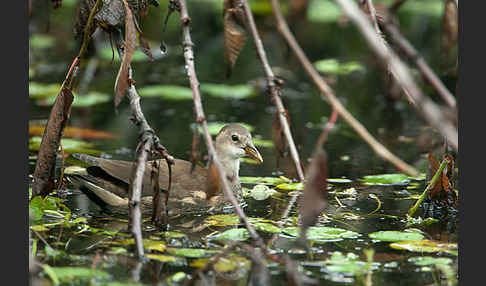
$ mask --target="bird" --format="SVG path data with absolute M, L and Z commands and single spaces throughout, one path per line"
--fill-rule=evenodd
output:
M 102 158 L 84 154 L 76 153 L 71 155 L 81 161 L 88 164 L 88 168 L 82 168 L 78 166 L 71 166 L 71 169 L 65 168 L 65 174 L 69 182 L 84 193 L 97 204 L 109 210 L 115 210 L 119 208 L 128 208 L 128 191 L 134 162 Z M 226 206 L 231 206 L 223 192 L 214 165 L 208 163 L 206 167 L 194 166 L 191 162 L 180 159 L 175 159 L 172 168 L 171 188 L 167 208 L 169 215 L 179 214 L 191 212 L 212 211 L 222 210 Z M 217 155 L 226 174 L 232 191 L 237 199 L 238 203 L 243 203 L 242 190 L 239 178 L 240 158 L 249 157 L 259 163 L 263 163 L 263 159 L 260 153 L 253 143 L 251 134 L 247 128 L 237 123 L 224 125 L 215 138 L 214 144 Z M 149 161 L 146 166 L 142 186 L 142 207 L 150 208 L 154 188 L 151 173 L 154 167 L 153 161 Z M 169 180 L 169 172 L 165 159 L 157 159 L 156 162 L 159 167 L 158 183 L 161 190 L 167 191 Z

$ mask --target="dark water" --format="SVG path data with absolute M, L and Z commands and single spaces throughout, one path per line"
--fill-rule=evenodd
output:
M 451 257 L 454 261 L 452 267 L 457 270 L 457 257 L 446 254 L 424 254 L 391 249 L 386 242 L 372 241 L 366 234 L 381 230 L 405 230 L 405 215 L 415 199 L 398 199 L 420 193 L 425 188 L 423 180 L 416 189 L 408 189 L 404 186 L 363 186 L 355 180 L 365 175 L 398 172 L 394 167 L 377 156 L 343 120 L 339 119 L 325 145 L 331 178 L 347 177 L 356 181 L 348 184 L 336 184 L 331 190 L 342 190 L 354 186 L 358 194 L 339 198 L 345 207 L 340 207 L 333 193 L 329 195 L 328 218 L 320 220 L 319 225 L 349 229 L 362 234 L 356 239 L 348 239 L 313 246 L 314 256 L 312 260 L 297 251 L 293 241 L 283 236 L 277 238 L 275 249 L 288 251 L 295 260 L 302 261 L 306 274 L 328 285 L 359 284 L 361 280 L 356 276 L 330 272 L 322 265 L 312 265 L 312 261 L 326 260 L 333 251 L 356 253 L 364 261 L 363 249 L 371 248 L 375 250 L 374 261 L 378 263 L 372 274 L 372 285 L 422 285 L 434 283 L 433 275 L 408 261 L 413 256 Z M 357 60 L 365 66 L 365 71 L 342 76 L 326 76 L 339 98 L 356 118 L 393 153 L 424 172 L 424 154 L 441 145 L 426 137 L 426 125 L 405 100 L 393 101 L 390 97 L 383 80 L 383 73 L 364 41 L 352 25 L 310 22 L 301 17 L 291 21 L 292 31 L 312 62 L 329 57 L 344 61 Z M 321 97 L 275 29 L 272 17 L 258 14 L 256 19 L 268 58 L 277 75 L 285 80 L 282 97 L 291 119 L 291 127 L 301 159 L 307 163 L 322 127 L 331 113 L 331 108 Z M 110 248 L 99 241 L 113 239 L 109 237 L 84 233 L 76 236 L 73 230 L 56 227 L 41 233 L 50 244 L 73 255 L 54 259 L 44 256 L 39 245 L 40 262 L 55 266 L 73 265 L 90 267 L 94 260 L 100 261 L 97 267 L 113 274 L 109 281 L 125 282 L 134 280 L 147 285 L 158 285 L 177 272 L 191 273 L 195 268 L 189 266 L 191 259 L 182 259 L 176 263 L 165 263 L 154 260 L 141 264 L 132 258 L 133 250 L 128 246 L 128 253 L 116 255 L 107 252 Z M 231 78 L 225 79 L 222 44 L 222 15 L 210 2 L 190 1 L 189 12 L 192 17 L 192 33 L 197 73 L 200 82 L 236 84 L 252 83 L 262 86 L 264 75 L 250 36 L 241 54 Z M 152 63 L 136 62 L 132 64 L 138 88 L 154 84 L 188 85 L 180 43 L 179 14 L 171 15 L 165 34 L 160 33 L 166 10 L 164 2 L 160 8 L 152 8 L 147 19 L 142 22 L 142 29 L 148 39 L 160 43 L 162 37 L 168 48 L 168 54 Z M 48 31 L 45 15 L 40 12 L 31 19 L 32 34 L 47 34 L 55 36 L 56 44 L 49 49 L 31 49 L 31 67 L 36 71 L 31 81 L 50 83 L 61 83 L 77 50 L 70 33 L 73 8 L 65 0 L 64 7 L 50 12 Z M 128 160 L 133 159 L 133 151 L 137 143 L 137 129 L 129 121 L 130 112 L 127 101 L 122 102 L 116 114 L 112 101 L 85 108 L 73 108 L 68 125 L 105 131 L 117 135 L 118 139 L 94 141 L 96 149 L 103 151 L 104 155 Z M 141 102 L 144 114 L 172 156 L 188 159 L 192 136 L 191 125 L 195 120 L 191 101 L 171 101 L 155 98 L 143 98 Z M 275 109 L 261 88 L 258 96 L 241 100 L 234 100 L 203 96 L 203 105 L 208 121 L 243 122 L 254 127 L 253 136 L 271 140 L 271 125 Z M 439 69 L 440 18 L 425 15 L 400 13 L 400 20 L 405 34 L 433 67 Z M 65 203 L 77 217 L 86 216 L 91 227 L 126 232 L 126 222 L 117 222 L 79 192 L 68 187 Z M 204 237 L 218 228 L 197 230 L 206 216 L 190 216 L 171 218 L 171 230 L 187 234 L 186 240 L 167 240 L 169 246 L 177 247 L 220 248 Z M 288 201 L 288 195 L 282 200 L 271 199 L 263 201 L 247 200 L 246 212 L 248 216 L 266 218 L 278 221 Z M 119 64 L 100 59 L 98 68 L 87 90 L 111 94 Z M 265 163 L 261 165 L 242 164 L 240 176 L 271 176 L 276 174 L 275 150 L 259 147 Z M 445 222 L 421 228 L 428 239 L 457 243 L 457 231 Z M 248 277 L 248 270 L 237 273 L 216 274 L 217 283 L 243 285 Z M 45 120 L 51 108 L 40 106 L 32 99 L 29 112 L 31 120 Z M 285 269 L 281 266 L 269 264 L 273 285 L 287 284 Z M 375 215 L 365 216 L 377 207 L 376 200 L 369 198 L 370 193 L 376 194 L 383 204 Z M 146 222 L 144 228 L 146 236 L 161 236 Z M 455 91 L 455 82 L 447 77 L 442 77 L 449 88 Z M 341 216 L 345 212 L 355 213 L 360 219 Z M 31 159 L 30 166 L 32 172 L 36 161 Z M 85 280 L 74 284 L 88 284 Z M 39 278 L 47 278 L 41 272 Z

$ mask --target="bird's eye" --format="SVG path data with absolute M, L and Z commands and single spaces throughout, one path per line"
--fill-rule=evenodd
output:
M 238 140 L 238 136 L 236 135 L 232 135 L 231 138 L 234 142 L 237 142 Z

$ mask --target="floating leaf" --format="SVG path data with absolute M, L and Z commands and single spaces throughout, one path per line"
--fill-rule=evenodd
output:
M 92 91 L 94 92 L 89 92 L 88 94 L 80 96 L 75 95 L 74 100 L 71 106 L 76 107 L 87 107 L 111 101 L 111 96 L 103 93 Z M 38 100 L 37 103 L 42 106 L 48 106 L 53 105 L 56 98 L 54 97 L 51 97 L 40 100 Z
M 138 92 L 141 97 L 159 97 L 166 100 L 192 100 L 193 96 L 192 90 L 188 87 L 169 85 L 156 85 L 152 86 L 148 86 L 138 89 Z
M 403 174 L 397 173 L 399 174 L 387 174 L 371 175 L 365 176 L 360 180 L 368 184 L 381 185 L 404 185 L 409 183 L 410 179 L 410 177 L 404 174 Z
M 416 232 L 394 231 L 377 231 L 379 232 L 374 232 L 369 234 L 368 236 L 372 239 L 383 241 L 394 242 L 401 241 L 418 240 L 422 240 L 425 236 L 420 233 Z
M 304 185 L 302 182 L 298 182 L 296 183 L 285 183 L 276 185 L 276 188 L 284 190 L 302 190 L 304 189 Z
M 53 97 L 55 98 L 58 94 L 61 88 L 61 84 L 55 83 L 49 84 L 30 81 L 29 84 L 29 98 L 34 99 L 39 99 L 44 98 Z
M 156 260 L 163 262 L 174 262 L 176 261 L 176 257 L 172 256 L 165 255 L 161 254 L 157 254 L 149 253 L 145 255 L 148 258 Z
M 169 254 L 181 257 L 194 258 L 206 257 L 211 256 L 215 254 L 220 253 L 220 250 L 199 249 L 193 248 L 167 248 L 167 251 Z
M 32 50 L 45 49 L 53 47 L 55 43 L 55 39 L 56 38 L 51 35 L 43 34 L 32 34 L 29 38 L 29 44 Z
M 345 75 L 357 71 L 363 71 L 364 67 L 360 63 L 353 61 L 342 63 L 335 59 L 323 59 L 325 60 L 320 60 L 314 63 L 316 69 L 320 72 L 328 74 Z
M 309 240 L 318 242 L 327 241 L 332 241 L 339 240 L 345 238 L 354 238 L 359 236 L 359 233 L 358 233 L 344 229 L 338 228 L 319 226 L 313 226 L 308 228 L 306 233 Z M 282 230 L 282 232 L 288 235 L 296 237 L 299 236 L 300 231 L 300 227 L 287 227 Z
M 249 177 L 241 176 L 240 178 L 240 182 L 242 183 L 261 184 L 265 184 L 276 185 L 286 183 L 290 183 L 293 181 L 283 176 L 277 177 Z
M 101 154 L 101 151 L 89 149 L 94 146 L 92 145 L 94 144 L 83 141 L 67 138 L 62 138 L 60 143 L 64 151 L 70 153 L 80 153 L 97 154 Z M 43 138 L 39 136 L 34 136 L 29 138 L 29 151 L 38 151 L 40 147 L 40 144 Z
M 252 86 L 248 84 L 236 85 L 217 84 L 213 83 L 203 83 L 200 88 L 202 92 L 204 92 L 212 96 L 217 97 L 229 99 L 242 99 L 250 97 L 256 95 L 256 89 Z
M 207 238 L 211 240 L 225 240 L 240 241 L 244 241 L 249 239 L 250 237 L 248 230 L 245 228 L 232 228 L 234 229 L 229 229 L 221 233 L 216 234 Z
M 238 216 L 233 214 L 223 214 L 221 215 L 214 215 L 206 218 L 205 221 L 207 223 L 214 226 L 228 226 L 241 224 Z
M 111 46 L 107 45 L 102 48 L 99 54 L 100 58 L 106 61 L 112 62 L 112 57 L 114 62 L 120 62 L 120 59 L 117 52 L 112 50 Z M 150 61 L 150 58 L 142 51 L 138 49 L 136 49 L 133 54 L 131 61 L 132 63 L 139 62 L 146 62 Z M 151 43 L 151 45 L 155 46 L 158 44 L 154 43 Z M 153 49 L 152 52 L 154 52 Z
M 258 200 L 264 200 L 268 198 L 274 193 L 277 192 L 266 185 L 260 184 L 256 184 L 250 191 L 250 195 L 253 199 Z
M 255 146 L 259 147 L 263 147 L 268 148 L 274 147 L 274 145 L 273 141 L 264 139 L 254 138 L 252 140 Z
M 440 264 L 450 264 L 453 262 L 451 258 L 445 257 L 440 257 L 422 256 L 418 256 L 408 259 L 408 261 L 420 266 L 424 266 Z
M 391 243 L 390 246 L 392 248 L 402 250 L 406 250 L 414 252 L 432 253 L 437 252 L 444 252 L 458 256 L 457 243 L 444 243 L 435 241 L 425 240 L 416 240 L 414 241 L 404 241 Z
M 429 0 L 425 1 L 417 0 L 413 0 L 407 1 L 400 7 L 400 13 L 407 13 L 415 15 L 420 15 L 434 17 L 438 17 L 442 16 L 444 9 L 445 1 L 439 0 Z
M 263 232 L 272 233 L 280 233 L 283 231 L 280 228 L 270 223 L 262 222 L 256 222 L 251 224 L 256 228 L 256 230 Z
M 327 182 L 332 183 L 351 183 L 352 181 L 352 180 L 344 178 L 329 178 L 328 177 Z
M 94 269 L 82 267 L 50 267 L 49 273 L 50 271 L 51 275 L 49 275 L 52 280 L 51 274 L 55 275 L 60 282 L 70 283 L 74 280 L 81 279 L 88 279 L 92 278 L 101 279 L 105 279 L 110 277 L 110 274 L 102 270 L 98 269 Z M 44 270 L 45 272 L 45 267 Z
M 164 232 L 163 235 L 166 239 L 169 238 L 184 238 L 188 236 L 182 233 L 169 231 L 168 232 Z
M 236 256 L 228 256 L 222 257 L 213 265 L 213 268 L 216 272 L 221 273 L 230 272 L 235 270 L 244 269 L 249 269 L 250 265 L 250 261 L 244 257 Z M 191 262 L 189 266 L 198 268 L 203 267 L 209 262 L 209 258 L 200 258 Z
M 342 13 L 338 5 L 333 2 L 334 1 L 328 0 L 311 0 L 307 9 L 307 20 L 315 22 L 325 22 L 323 23 L 335 22 L 340 19 Z

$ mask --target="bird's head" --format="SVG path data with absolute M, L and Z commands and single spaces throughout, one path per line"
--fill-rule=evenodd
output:
M 263 158 L 257 149 L 254 145 L 251 135 L 247 128 L 239 124 L 230 124 L 223 127 L 220 131 L 216 137 L 216 146 L 218 153 L 222 156 L 236 160 L 241 158 L 247 156 L 255 160 L 259 163 L 263 163 Z

